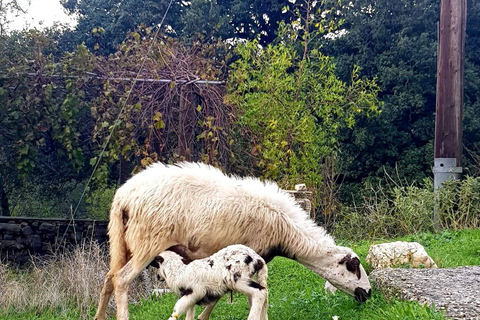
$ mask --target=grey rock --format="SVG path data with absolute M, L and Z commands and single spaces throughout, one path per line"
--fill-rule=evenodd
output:
M 383 291 L 386 296 L 393 296 L 406 300 L 415 300 L 422 304 L 430 305 L 433 303 L 436 309 L 444 310 L 447 317 L 455 319 L 463 319 L 480 320 L 480 266 L 471 266 L 466 267 L 439 269 L 393 269 L 389 268 L 380 270 L 375 270 L 370 274 L 370 278 L 376 287 Z
M 40 225 L 39 230 L 43 232 L 52 232 L 56 231 L 56 226 L 52 224 L 44 222 Z
M 21 226 L 16 224 L 6 223 L 0 223 L 0 231 L 8 232 L 17 233 L 21 231 Z
M 31 227 L 30 226 L 26 226 L 22 229 L 22 233 L 27 236 L 33 234 L 33 231 Z

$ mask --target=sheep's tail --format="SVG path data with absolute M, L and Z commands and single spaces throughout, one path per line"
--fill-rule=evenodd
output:
M 127 245 L 125 239 L 125 223 L 128 218 L 127 214 L 121 207 L 118 200 L 114 199 L 111 207 L 110 214 L 110 218 L 108 226 L 108 230 L 110 251 L 110 271 L 114 276 L 118 270 L 119 270 L 127 263 L 128 259 L 127 255 L 128 253 Z

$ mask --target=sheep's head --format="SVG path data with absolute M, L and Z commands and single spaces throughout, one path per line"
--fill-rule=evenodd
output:
M 338 289 L 352 296 L 359 302 L 364 302 L 371 297 L 371 286 L 367 275 L 358 257 L 351 249 L 343 247 L 336 247 L 329 251 L 326 260 L 327 264 L 324 268 L 324 277 L 334 286 Z

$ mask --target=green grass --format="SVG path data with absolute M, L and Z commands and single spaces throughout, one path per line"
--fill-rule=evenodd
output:
M 281 258 L 276 258 L 269 265 L 269 318 L 273 320 L 320 319 L 330 320 L 334 316 L 339 316 L 339 320 L 356 319 L 386 320 L 391 319 L 445 319 L 442 314 L 421 306 L 415 302 L 397 300 L 384 298 L 379 290 L 373 289 L 372 298 L 363 304 L 356 303 L 353 298 L 339 292 L 334 295 L 323 293 L 324 280 L 296 262 Z M 419 241 L 441 268 L 480 264 L 480 229 L 476 230 L 448 231 L 441 234 L 421 234 L 408 236 L 394 240 Z M 167 319 L 171 313 L 177 297 L 172 294 L 168 294 L 159 298 L 153 297 L 144 301 L 137 305 L 130 305 L 131 320 Z M 230 297 L 226 296 L 219 302 L 212 315 L 211 320 L 243 320 L 247 318 L 249 309 L 246 297 L 235 293 L 233 299 L 233 304 L 230 304 Z M 34 311 L 26 313 L 16 313 L 12 310 L 5 314 L 0 314 L 0 319 L 11 320 L 30 319 L 35 320 L 78 319 L 78 312 L 73 308 L 66 310 L 54 310 L 41 313 Z M 359 244 L 343 243 L 352 247 L 359 255 L 364 264 L 368 249 L 372 242 L 364 242 Z M 200 314 L 201 308 L 197 306 L 196 315 Z M 92 307 L 91 313 L 92 319 L 96 308 Z M 369 266 L 365 266 L 369 272 Z M 374 241 L 378 243 L 383 241 Z

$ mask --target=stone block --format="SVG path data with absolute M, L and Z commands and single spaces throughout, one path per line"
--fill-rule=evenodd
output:
M 1 240 L 0 243 L 0 249 L 15 248 L 16 248 L 17 242 L 14 240 Z
M 6 232 L 19 233 L 21 230 L 21 226 L 19 225 L 8 223 L 0 223 L 0 231 Z
M 28 237 L 27 240 L 31 248 L 36 249 L 40 249 L 42 246 L 42 238 L 38 235 L 32 235 Z
M 26 226 L 22 228 L 22 232 L 25 236 L 29 236 L 29 235 L 33 234 L 33 231 L 31 227 L 27 225 L 28 226 Z
M 47 223 L 45 222 L 40 225 L 39 230 L 43 232 L 53 232 L 57 230 L 56 226 L 53 224 Z
M 3 239 L 6 240 L 14 240 L 15 238 L 12 234 L 8 233 L 6 233 L 5 235 L 4 233 Z

